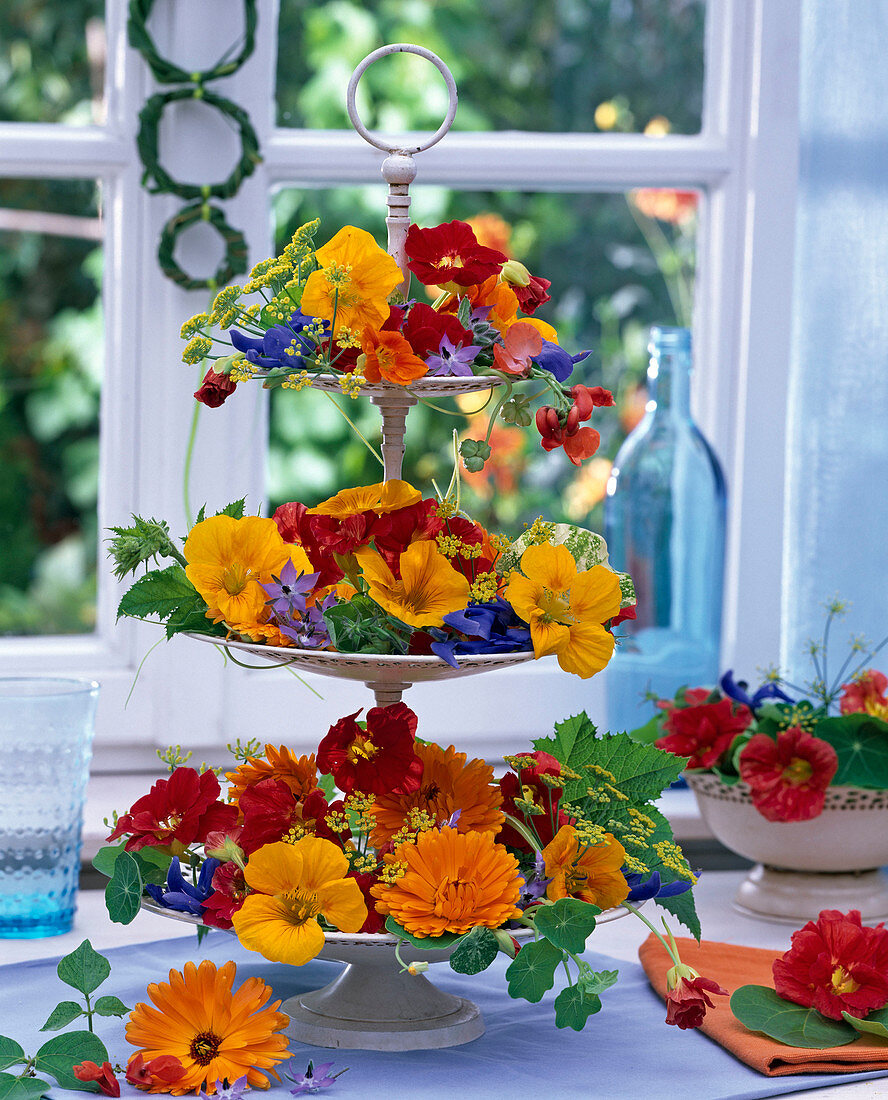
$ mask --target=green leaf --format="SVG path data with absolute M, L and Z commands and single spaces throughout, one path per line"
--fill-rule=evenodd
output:
M 170 857 L 149 848 L 145 848 L 130 854 L 136 859 L 138 867 L 143 890 L 146 883 L 165 886 L 170 863 Z
M 201 924 L 196 926 L 197 936 L 198 947 L 210 933 L 211 929 L 209 926 Z
M 198 511 L 197 516 L 195 522 L 195 526 L 199 523 L 203 522 L 206 516 L 206 504 L 203 504 Z
M 524 945 L 506 971 L 509 995 L 515 998 L 522 998 L 534 1003 L 539 1001 L 547 990 L 551 989 L 554 983 L 555 971 L 565 957 L 564 952 L 544 938 Z
M 397 620 L 385 613 L 375 602 L 365 595 L 357 595 L 346 603 L 337 604 L 323 613 L 334 646 L 342 652 L 392 654 L 406 654 L 410 630 Z
M 48 1073 L 56 1079 L 62 1088 L 73 1089 L 84 1091 L 94 1091 L 92 1083 L 79 1081 L 72 1072 L 73 1066 L 78 1065 L 87 1059 L 100 1065 L 109 1059 L 108 1053 L 104 1045 L 96 1035 L 87 1031 L 65 1033 L 54 1037 L 39 1049 L 35 1057 L 34 1067 L 40 1072 Z
M 99 998 L 96 1002 L 94 1008 L 97 1013 L 102 1016 L 122 1016 L 131 1011 L 120 999 L 112 995 L 107 995 Z
M 693 893 L 689 890 L 678 895 L 656 899 L 656 904 L 678 919 L 699 942 L 701 934 L 701 928 Z M 649 846 L 664 841 L 674 841 L 671 825 L 662 813 L 654 807 L 646 807 L 645 812 L 655 823 L 655 831 L 648 839 Z M 682 878 L 676 871 L 665 865 L 652 849 L 644 853 L 643 857 L 650 869 L 659 871 L 662 883 L 670 883 Z M 685 867 L 689 866 L 685 858 Z
M 569 1027 L 576 1031 L 582 1031 L 589 1016 L 600 1011 L 602 1004 L 600 999 L 595 993 L 587 993 L 578 985 L 573 985 L 565 988 L 559 993 L 554 1002 L 556 1027 L 561 1028 Z
M 736 990 L 730 998 L 730 1007 L 735 1017 L 750 1030 L 758 1031 L 782 1043 L 803 1048 L 830 1048 L 846 1045 L 858 1038 L 858 1033 L 850 1024 L 828 1019 L 815 1010 L 784 1000 L 771 988 L 755 985 L 746 985 Z
M 83 1007 L 75 1001 L 61 1001 L 53 1010 L 45 1023 L 39 1030 L 44 1031 L 54 1031 L 65 1027 L 78 1017 L 85 1014 Z
M 573 954 L 579 954 L 585 949 L 586 941 L 596 926 L 596 917 L 602 912 L 599 907 L 575 898 L 566 897 L 556 901 L 553 905 L 540 907 L 534 914 L 534 923 L 539 933 L 544 936 L 556 947 Z
M 49 1083 L 38 1078 L 30 1077 L 18 1077 L 5 1073 L 0 1073 L 0 1100 L 34 1100 L 47 1094 L 53 1086 Z
M 335 783 L 331 774 L 326 774 L 318 777 L 318 785 L 325 797 L 328 803 L 332 802 L 335 798 Z
M 489 967 L 499 952 L 498 942 L 494 933 L 490 928 L 476 927 L 464 936 L 450 957 L 449 962 L 452 969 L 457 972 L 470 975 L 480 973 Z
M 27 1060 L 23 1048 L 14 1040 L 5 1036 L 0 1036 L 0 1070 L 25 1062 Z
M 246 497 L 233 502 L 228 505 L 215 515 L 223 515 L 231 517 L 235 519 L 240 519 L 244 517 L 245 501 Z
M 462 939 L 462 934 L 447 932 L 435 937 L 415 937 L 395 921 L 390 915 L 386 920 L 385 927 L 388 932 L 402 939 L 407 941 L 415 947 L 424 950 L 436 950 L 449 947 Z
M 82 942 L 74 951 L 60 960 L 57 969 L 59 980 L 85 994 L 91 993 L 110 975 L 110 965 L 106 959 L 93 948 L 88 938 Z
M 869 1013 L 865 1019 L 855 1017 L 846 1012 L 841 1013 L 845 1020 L 860 1033 L 874 1034 L 883 1037 L 888 1037 L 888 1007 Z
M 99 849 L 92 862 L 95 869 L 108 878 L 112 877 L 115 863 L 117 858 L 124 849 L 126 841 L 122 840 L 117 844 L 107 846 Z
M 663 735 L 662 724 L 662 714 L 658 713 L 653 716 L 642 726 L 627 732 L 633 741 L 643 744 L 652 744 Z
M 581 974 L 578 978 L 578 983 L 586 994 L 599 994 L 611 987 L 617 982 L 619 974 L 618 970 L 594 972 L 591 971 Z
M 113 923 L 130 924 L 137 914 L 141 905 L 142 883 L 138 861 L 131 853 L 125 852 L 119 855 L 115 864 L 113 877 L 106 887 L 105 894 L 106 908 Z
M 859 713 L 823 719 L 816 727 L 815 736 L 827 741 L 833 746 L 838 756 L 838 769 L 832 781 L 833 785 L 844 785 L 880 789 L 888 787 L 888 723 L 866 714 Z
M 125 616 L 140 618 L 157 615 L 162 619 L 167 618 L 184 600 L 193 601 L 196 591 L 180 565 L 176 564 L 161 570 L 150 571 L 134 583 L 121 599 L 117 613 L 118 617 Z
M 189 596 L 185 598 L 170 612 L 166 624 L 166 635 L 168 639 L 178 633 L 192 632 L 223 637 L 227 632 L 223 623 L 214 623 L 206 616 L 207 604 L 198 593 L 194 592 Z

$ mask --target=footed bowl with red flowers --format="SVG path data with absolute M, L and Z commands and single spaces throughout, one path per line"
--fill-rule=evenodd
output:
M 687 784 L 694 791 L 702 817 L 714 835 L 728 849 L 757 864 L 740 888 L 734 904 L 742 911 L 780 921 L 794 922 L 815 918 L 822 909 L 860 910 L 867 921 L 888 917 L 888 878 L 881 869 L 888 866 L 888 790 L 868 790 L 856 787 L 836 786 L 828 787 L 822 812 L 809 820 L 788 822 L 770 821 L 754 806 L 749 786 L 742 781 L 730 786 L 713 773 L 687 771 Z

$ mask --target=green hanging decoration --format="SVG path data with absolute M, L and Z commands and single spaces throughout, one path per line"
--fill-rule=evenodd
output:
M 158 248 L 158 261 L 165 275 L 185 290 L 204 289 L 216 290 L 247 270 L 247 246 L 243 234 L 228 224 L 221 208 L 209 204 L 209 198 L 229 199 L 237 193 L 243 180 L 250 175 L 261 160 L 257 135 L 246 112 L 231 100 L 205 89 L 206 82 L 229 76 L 241 68 L 254 50 L 257 21 L 257 0 L 244 0 L 244 35 L 239 44 L 234 44 L 211 69 L 189 72 L 160 56 L 147 27 L 155 0 L 129 0 L 128 35 L 130 44 L 141 53 L 157 81 L 164 84 L 181 83 L 187 86 L 151 95 L 140 113 L 137 146 L 144 168 L 142 183 L 152 194 L 175 194 L 184 199 L 201 200 L 184 207 L 164 224 Z M 242 153 L 228 177 L 220 182 L 202 184 L 176 180 L 160 163 L 159 136 L 160 121 L 167 105 L 189 99 L 199 100 L 218 110 L 237 127 Z M 226 246 L 223 259 L 213 276 L 201 278 L 191 277 L 175 259 L 175 247 L 181 232 L 202 220 L 214 226 Z
M 236 194 L 243 179 L 250 175 L 260 161 L 258 138 L 246 112 L 232 101 L 197 86 L 193 88 L 183 88 L 153 95 L 146 103 L 139 115 L 140 125 L 137 140 L 139 154 L 145 168 L 141 183 L 152 193 L 171 193 L 186 199 L 209 197 L 228 199 Z M 206 185 L 178 181 L 160 165 L 158 134 L 160 121 L 165 108 L 168 104 L 189 99 L 198 100 L 218 110 L 237 125 L 241 144 L 241 156 L 229 176 L 222 182 Z
M 147 27 L 147 23 L 153 9 L 155 0 L 129 0 L 128 37 L 130 45 L 141 53 L 159 84 L 188 83 L 201 84 L 233 74 L 242 66 L 254 50 L 257 21 L 257 0 L 244 0 L 244 15 L 245 29 L 241 48 L 236 57 L 229 59 L 226 54 L 210 69 L 198 72 L 188 72 L 160 55 Z

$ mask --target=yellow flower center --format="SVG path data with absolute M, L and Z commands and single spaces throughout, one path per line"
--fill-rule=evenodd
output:
M 208 1066 L 217 1055 L 221 1044 L 221 1037 L 212 1032 L 206 1031 L 195 1036 L 190 1045 L 189 1052 L 193 1060 L 201 1066 Z
M 840 996 L 852 993 L 858 990 L 860 986 L 846 970 L 842 966 L 837 965 L 834 970 L 831 977 L 831 985 L 833 993 Z
M 533 805 L 537 805 L 534 798 L 535 790 L 529 785 L 522 785 L 522 796 L 524 800 Z
M 355 304 L 359 296 L 351 275 L 352 268 L 349 264 L 343 265 L 333 263 L 323 271 L 331 291 L 338 295 L 338 304 L 342 306 L 351 306 Z
M 565 890 L 570 896 L 583 890 L 586 886 L 588 875 L 586 872 L 577 867 L 573 867 L 565 872 Z
M 876 700 L 868 700 L 865 704 L 865 712 L 888 723 L 888 704 L 882 703 Z
M 808 760 L 798 757 L 793 757 L 790 762 L 782 771 L 782 777 L 789 783 L 794 786 L 800 786 L 807 782 L 811 777 L 813 773 L 813 767 Z
M 297 888 L 280 896 L 282 901 L 289 911 L 289 919 L 294 925 L 299 926 L 314 918 L 320 913 L 321 907 L 315 893 Z
M 241 594 L 244 590 L 249 579 L 251 571 L 241 563 L 234 562 L 227 566 L 222 573 L 220 580 L 223 587 L 229 595 L 234 596 Z
M 346 757 L 349 762 L 353 764 L 363 760 L 370 760 L 377 754 L 379 750 L 373 743 L 370 737 L 358 735 L 352 742 L 347 750 Z
M 457 254 L 444 255 L 437 263 L 438 268 L 455 267 L 459 268 L 464 266 L 464 262 L 461 256 Z
M 542 622 L 547 623 L 554 621 L 565 625 L 575 622 L 575 618 L 570 612 L 569 602 L 570 598 L 570 589 L 560 592 L 556 592 L 544 587 L 539 602 L 539 606 L 542 611 Z

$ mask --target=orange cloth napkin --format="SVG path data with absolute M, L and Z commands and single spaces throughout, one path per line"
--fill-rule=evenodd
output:
M 888 1070 L 888 1040 L 873 1036 L 863 1037 L 845 1046 L 826 1049 L 810 1049 L 784 1045 L 757 1032 L 750 1031 L 733 1016 L 726 997 L 710 995 L 716 1007 L 708 1010 L 700 1030 L 754 1069 L 769 1076 L 776 1076 L 805 1073 L 834 1073 Z M 739 987 L 748 984 L 764 985 L 773 988 L 772 963 L 782 952 L 707 941 L 699 945 L 693 939 L 677 939 L 681 960 L 704 976 L 716 981 L 731 994 Z M 652 933 L 639 949 L 639 957 L 654 990 L 666 1000 L 666 974 L 673 963 L 660 943 Z

